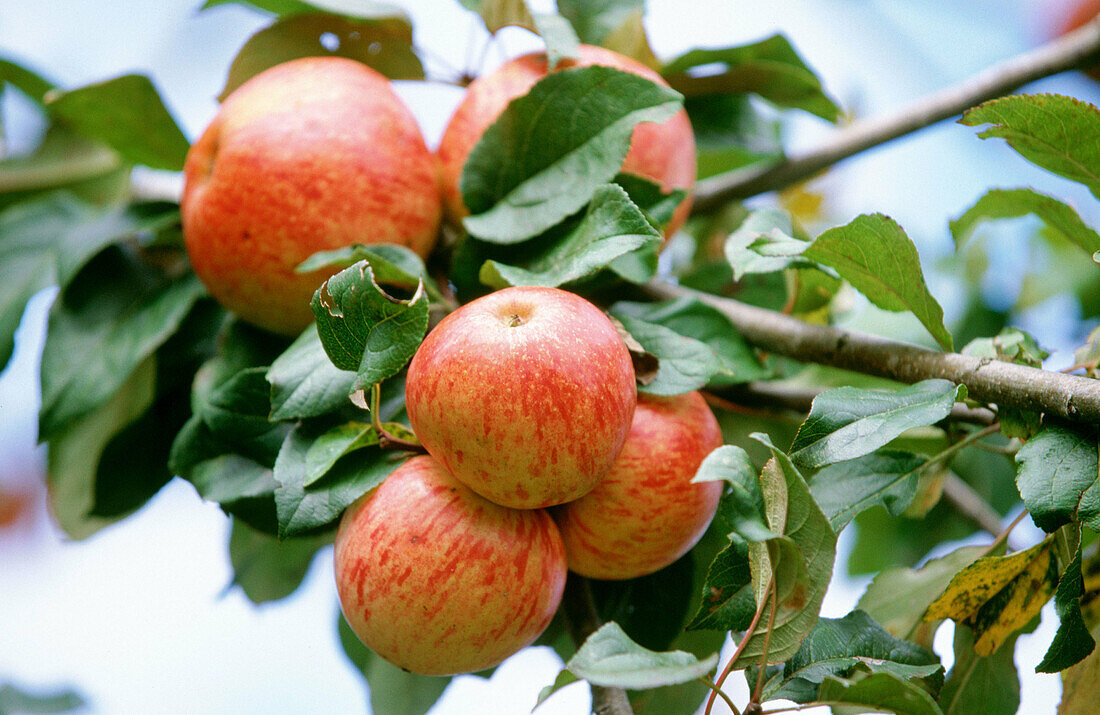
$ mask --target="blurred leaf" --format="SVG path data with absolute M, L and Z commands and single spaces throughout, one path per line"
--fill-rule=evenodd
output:
M 593 275 L 622 255 L 660 246 L 660 236 L 622 188 L 615 184 L 606 184 L 596 189 L 582 220 L 575 228 L 522 268 L 489 260 L 482 266 L 479 276 L 482 283 L 494 288 L 525 285 L 556 287 Z
M 1021 447 L 1015 457 L 1018 467 L 1017 486 L 1035 524 L 1050 534 L 1065 524 L 1078 522 L 1100 531 L 1100 480 L 1098 476 L 1098 448 L 1095 430 L 1083 425 L 1072 427 L 1049 423 L 1043 430 Z
M 774 446 L 767 435 L 756 433 L 751 437 L 769 448 L 772 457 L 761 472 L 760 479 L 769 529 L 784 536 L 759 544 L 749 544 L 749 556 L 756 607 L 762 607 L 768 582 L 774 577 L 775 617 L 762 620 L 750 635 L 735 666 L 758 665 L 767 647 L 767 663 L 783 662 L 794 655 L 815 624 L 832 573 L 836 548 L 836 537 L 810 493 L 805 481 L 787 455 Z
M 275 491 L 275 502 L 278 519 L 280 539 L 306 534 L 334 523 L 349 504 L 382 482 L 409 454 L 389 452 L 376 448 L 358 451 L 334 462 L 321 478 L 306 484 L 314 475 L 309 469 L 312 440 L 300 424 L 288 434 L 275 464 L 274 476 L 278 485 Z
M 558 0 L 557 5 L 559 12 L 571 23 L 582 43 L 600 45 L 607 36 L 630 21 L 635 14 L 644 11 L 644 0 Z
M 129 194 L 130 166 L 110 147 L 77 134 L 59 125 L 53 125 L 47 131 L 42 141 L 31 155 L 0 160 L 0 207 L 8 206 L 23 200 L 37 200 L 36 192 L 54 189 L 65 189 L 82 198 L 100 204 L 115 203 Z
M 715 309 L 689 296 L 671 301 L 660 303 L 634 303 L 621 301 L 614 304 L 613 311 L 620 315 L 636 318 L 668 328 L 682 336 L 700 341 L 710 347 L 721 364 L 722 369 L 710 379 L 712 384 L 729 385 L 765 378 L 769 372 L 750 345 L 744 340 L 728 318 Z
M 498 244 L 517 243 L 543 232 L 583 207 L 599 187 L 615 178 L 627 153 L 634 128 L 639 122 L 662 122 L 681 108 L 680 95 L 637 75 L 601 66 L 592 66 L 551 73 L 538 82 L 528 94 L 513 101 L 483 135 L 468 158 L 461 179 L 462 198 L 473 214 L 463 220 L 467 230 L 478 238 Z
M 313 14 L 319 11 L 357 19 L 395 18 L 408 22 L 407 16 L 400 6 L 373 0 L 311 0 L 307 2 L 303 0 L 206 0 L 202 9 L 228 4 L 238 4 L 250 6 L 283 17 L 305 14 Z
M 638 391 L 658 395 L 674 395 L 687 393 L 705 386 L 710 379 L 722 370 L 721 362 L 713 350 L 704 343 L 684 336 L 666 327 L 631 317 L 613 307 L 612 315 L 618 319 L 645 351 L 657 357 L 659 361 L 656 377 L 649 384 L 640 386 Z
M 845 387 L 829 390 L 814 397 L 809 415 L 801 426 L 790 449 L 791 458 L 802 467 L 814 468 L 866 455 L 881 447 L 911 428 L 934 424 L 949 415 L 959 394 L 959 387 L 947 380 L 929 379 L 893 392 Z
M 716 94 L 685 98 L 684 107 L 688 114 L 695 134 L 699 179 L 757 163 L 782 159 L 784 154 L 780 133 L 780 125 L 777 119 L 763 116 L 745 95 Z
M 892 636 L 907 639 L 919 625 L 929 605 L 940 596 L 957 573 L 988 551 L 986 546 L 971 546 L 957 549 L 943 557 L 931 560 L 918 569 L 899 567 L 885 569 L 876 576 L 858 602 L 858 608 L 864 610 L 883 626 Z
M 946 351 L 952 348 L 951 336 L 943 325 L 943 310 L 929 292 L 925 282 L 916 248 L 897 223 L 881 214 L 859 216 L 847 225 L 830 229 L 821 234 L 803 253 L 806 258 L 830 266 L 879 308 L 894 312 L 911 311 Z
M 330 536 L 299 538 L 280 541 L 269 535 L 255 530 L 238 520 L 233 519 L 229 543 L 229 556 L 234 573 L 233 584 L 240 587 L 251 602 L 257 604 L 281 599 L 293 593 L 302 582 L 318 549 L 331 542 Z
M 855 610 L 840 619 L 820 618 L 811 633 L 803 642 L 797 653 L 783 665 L 781 673 L 767 682 L 762 691 L 762 699 L 767 700 L 781 698 L 800 703 L 807 703 L 818 699 L 818 686 L 828 677 L 849 678 L 863 672 L 891 674 L 905 680 L 921 679 L 935 692 L 943 683 L 943 668 L 937 655 L 919 646 L 893 636 L 862 610 Z M 750 682 L 755 682 L 755 676 L 747 673 Z
M 388 16 L 378 19 L 356 19 L 330 14 L 294 14 L 280 20 L 251 36 L 232 61 L 226 83 L 218 98 L 223 100 L 248 79 L 273 66 L 303 57 L 342 57 L 360 62 L 391 79 L 424 79 L 423 67 L 413 50 L 411 24 L 402 16 Z
M 995 125 L 979 134 L 980 138 L 1000 137 L 1030 162 L 1060 176 L 1084 184 L 1100 199 L 1100 109 L 1086 102 L 1070 97 L 1050 94 L 1008 96 L 986 102 L 965 112 L 959 122 L 968 126 Z
M 39 415 L 39 440 L 49 440 L 71 423 L 105 403 L 139 365 L 174 333 L 204 290 L 198 279 L 189 272 L 173 280 L 149 271 L 149 267 L 112 250 L 99 254 L 60 295 L 51 310 L 41 366 L 42 403 Z
M 75 690 L 68 689 L 61 691 L 55 691 L 45 695 L 29 692 L 10 684 L 6 683 L 0 686 L 0 713 L 58 713 L 85 708 L 87 704 L 83 697 Z
M 904 715 L 942 715 L 942 712 L 931 695 L 926 690 L 915 684 L 888 672 L 880 672 L 871 674 L 856 680 L 829 677 L 824 680 L 818 690 L 818 701 L 835 705 L 861 705 Z
M 1060 620 L 1060 624 L 1052 643 L 1042 661 L 1036 667 L 1036 671 L 1050 673 L 1062 671 L 1080 662 L 1094 651 L 1096 644 L 1082 616 L 1081 599 L 1084 593 L 1084 586 L 1081 565 L 1081 553 L 1079 548 L 1061 576 L 1055 594 L 1055 610 Z
M 756 469 L 746 451 L 735 445 L 723 445 L 710 453 L 700 465 L 692 482 L 725 481 L 730 488 L 723 496 L 719 507 L 723 513 L 723 523 L 731 525 L 733 533 L 750 542 L 762 542 L 777 536 L 769 529 L 764 508 L 764 501 Z
M 319 416 L 347 405 L 355 378 L 355 372 L 338 369 L 327 356 L 321 343 L 315 324 L 311 324 L 271 366 L 266 373 L 266 379 L 271 386 L 271 420 L 299 419 Z
M 903 514 L 916 494 L 918 478 L 927 460 L 909 452 L 894 450 L 879 450 L 866 455 L 826 466 L 813 477 L 810 484 L 811 492 L 837 534 L 860 513 L 875 506 L 884 506 L 894 517 Z
M 338 620 L 339 639 L 345 654 L 355 668 L 362 673 L 369 687 L 371 711 L 380 715 L 425 715 L 437 701 L 451 681 L 451 677 L 424 676 L 407 672 L 389 663 L 373 653 L 360 642 L 341 615 Z
M 705 676 L 714 670 L 718 660 L 717 652 L 702 660 L 684 651 L 656 652 L 643 648 L 631 640 L 617 623 L 611 622 L 604 625 L 590 636 L 566 665 L 567 669 L 575 675 L 597 685 L 630 689 L 645 689 L 681 683 Z
M 761 209 L 749 214 L 737 229 L 727 237 L 724 247 L 725 255 L 733 269 L 734 280 L 741 280 L 746 274 L 778 272 L 795 265 L 805 265 L 809 262 L 801 256 L 810 244 L 805 241 L 794 238 L 790 219 L 785 213 L 775 209 Z
M 653 573 L 632 579 L 603 581 L 593 579 L 588 582 L 601 622 L 613 621 L 620 625 L 631 640 L 650 650 L 664 650 L 670 647 L 682 630 L 690 603 L 695 595 L 693 591 L 694 562 L 691 554 L 686 554 L 672 564 Z
M 1016 715 L 1020 704 L 1020 681 L 1013 659 L 1017 636 L 1011 636 L 993 653 L 986 658 L 975 653 L 975 641 L 973 632 L 965 626 L 956 625 L 954 636 L 954 664 L 938 697 L 938 702 L 945 715 L 968 715 L 979 712 L 990 715 Z
M 153 402 L 155 395 L 156 367 L 154 357 L 147 357 L 92 410 L 70 421 L 53 433 L 49 441 L 48 462 L 48 494 L 51 514 L 68 537 L 77 540 L 87 538 L 119 517 L 98 517 L 91 515 L 95 505 L 95 473 L 101 454 L 112 437 L 141 416 Z
M 1068 669 L 1062 673 L 1062 697 L 1057 711 L 1058 715 L 1093 715 L 1096 703 L 1095 683 L 1100 682 L 1100 650 L 1095 650 L 1080 663 Z M 1094 630 L 1094 635 L 1100 635 Z
M 607 34 L 601 42 L 603 46 L 615 52 L 635 60 L 656 71 L 660 71 L 662 63 L 655 55 L 650 45 L 644 24 L 644 9 L 639 8 L 630 12 L 620 25 Z
M 661 72 L 672 87 L 687 96 L 754 93 L 780 107 L 801 109 L 834 123 L 839 117 L 839 110 L 831 98 L 824 92 L 821 82 L 783 35 L 777 34 L 756 43 L 720 49 L 694 49 L 667 63 Z M 722 70 L 705 74 L 694 73 L 690 70 L 717 64 Z
M 0 56 L 0 91 L 6 83 L 13 86 L 38 105 L 43 106 L 44 96 L 54 87 L 54 83 L 36 72 L 10 59 Z
M 549 68 L 553 69 L 561 59 L 578 57 L 579 41 L 573 28 L 565 18 L 553 13 L 532 13 L 525 0 L 459 0 L 463 6 L 481 16 L 490 34 L 495 34 L 505 26 L 516 26 L 524 28 L 542 37 L 546 44 Z
M 1034 215 L 1043 221 L 1052 232 L 1087 252 L 1090 256 L 1100 249 L 1100 234 L 1088 227 L 1074 209 L 1061 201 L 1030 189 L 993 189 L 982 196 L 977 203 L 957 219 L 949 223 L 957 248 L 961 247 L 979 225 L 985 221 Z
M 942 595 L 930 605 L 924 620 L 949 618 L 974 630 L 976 638 L 974 649 L 980 656 L 990 656 L 1014 633 L 1025 627 L 1038 613 L 1051 596 L 1058 578 L 1057 565 L 1051 554 L 1052 541 L 1050 537 L 1032 548 L 1006 556 L 992 556 L 979 559 L 956 575 Z
M 52 116 L 84 135 L 104 142 L 129 162 L 172 171 L 181 171 L 189 148 L 188 141 L 167 109 L 149 78 L 142 75 L 126 75 L 66 92 L 51 92 L 46 98 L 47 108 Z
M 422 282 L 409 300 L 402 300 L 391 297 L 376 282 L 372 267 L 364 260 L 327 279 L 314 295 L 311 304 L 321 342 L 334 365 L 341 370 L 353 370 L 357 373 L 353 389 L 368 387 L 394 375 L 401 370 L 412 357 L 427 331 L 428 323 L 428 302 Z

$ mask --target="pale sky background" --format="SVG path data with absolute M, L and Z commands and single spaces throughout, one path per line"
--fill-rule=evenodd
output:
M 228 522 L 215 505 L 202 503 L 189 485 L 177 479 L 136 515 L 82 543 L 66 543 L 44 516 L 0 535 L 0 681 L 45 690 L 64 683 L 82 690 L 97 713 L 344 712 L 363 710 L 366 692 L 359 674 L 346 662 L 335 636 L 336 605 L 330 548 L 317 557 L 303 587 L 292 598 L 255 608 L 237 590 L 225 590 L 231 578 L 226 551 Z M 657 56 L 667 59 L 693 47 L 718 47 L 754 41 L 778 30 L 787 34 L 843 107 L 865 117 L 896 111 L 913 98 L 965 78 L 1040 41 L 1058 0 L 714 0 L 690 2 L 650 0 L 647 27 Z M 68 88 L 134 71 L 150 74 L 189 138 L 195 138 L 212 116 L 228 63 L 245 39 L 268 22 L 260 14 L 233 5 L 198 14 L 200 0 L 5 1 L 0 4 L 0 52 L 38 68 Z M 917 243 L 927 264 L 952 249 L 946 225 L 990 187 L 1030 186 L 1071 201 L 1093 225 L 1100 225 L 1098 204 L 1083 188 L 1034 168 L 997 141 L 979 141 L 975 130 L 948 122 L 845 163 L 820 182 L 833 224 L 845 223 L 861 212 L 880 211 L 897 219 Z M 16 358 L 0 376 L 0 487 L 40 491 L 43 451 L 36 449 L 37 365 L 48 294 L 36 299 L 18 335 Z M 561 666 L 555 655 L 539 648 L 510 659 L 490 682 L 457 678 L 433 713 L 526 713 Z M 477 36 L 477 21 L 449 0 L 402 2 L 414 19 L 417 42 L 456 67 L 467 66 L 467 44 Z M 1049 607 L 1036 635 L 1023 637 L 1016 657 L 1023 677 L 1023 713 L 1053 712 L 1059 691 L 1058 678 L 1033 673 L 1057 626 Z M 1063 360 L 1082 330 L 1068 301 L 1054 299 L 1023 316 L 1021 322 Z M 461 93 L 452 87 L 401 82 L 400 93 L 413 107 L 432 146 Z M 1001 229 L 1006 246 L 988 290 L 1008 300 L 1016 290 L 1024 267 L 1015 251 L 1028 226 Z M 1071 73 L 1033 85 L 1027 91 L 1052 91 L 1100 103 L 1100 85 Z M 11 149 L 27 148 L 40 130 L 17 100 L 4 108 Z M 836 578 L 822 615 L 839 618 L 852 608 L 868 581 Z M 588 707 L 587 689 L 575 685 L 552 698 L 540 713 L 581 713 Z M 833 129 L 812 118 L 792 118 L 793 147 L 811 147 Z M 538 45 L 537 39 L 510 29 L 488 63 Z M 933 278 L 932 289 L 951 314 L 951 284 Z M 950 626 L 937 635 L 937 649 L 950 661 Z M 1015 536 L 1024 544 L 1036 536 L 1022 528 Z

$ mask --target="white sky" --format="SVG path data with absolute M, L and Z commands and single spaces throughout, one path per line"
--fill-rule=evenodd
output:
M 339 650 L 334 627 L 336 610 L 329 550 L 316 560 L 304 587 L 291 599 L 256 609 L 227 585 L 231 576 L 226 555 L 227 521 L 215 506 L 201 503 L 189 485 L 175 481 L 137 515 L 82 543 L 63 543 L 44 518 L 17 532 L 0 532 L 0 680 L 40 688 L 69 683 L 81 689 L 102 713 L 163 712 L 344 712 L 362 709 L 366 690 Z M 651 0 L 647 25 L 657 55 L 668 58 L 694 46 L 723 46 L 751 41 L 782 29 L 843 105 L 866 117 L 895 110 L 916 96 L 956 81 L 1038 42 L 1046 13 L 1062 0 L 708 0 L 689 3 Z M 68 88 L 135 70 L 151 74 L 189 137 L 194 138 L 210 119 L 228 62 L 249 34 L 266 23 L 258 14 L 233 6 L 198 14 L 199 0 L 137 0 L 102 2 L 8 0 L 0 4 L 0 51 L 36 66 Z M 927 258 L 945 253 L 951 244 L 946 226 L 990 186 L 1030 186 L 1070 200 L 1096 225 L 1100 223 L 1096 202 L 1081 188 L 1031 167 L 998 142 L 976 140 L 975 130 L 948 123 L 867 154 L 836 168 L 820 185 L 829 191 L 829 212 L 838 225 L 865 211 L 881 211 L 899 220 Z M 0 376 L 0 487 L 36 484 L 43 454 L 35 448 L 36 370 L 45 298 L 25 319 L 14 364 Z M 461 677 L 434 713 L 526 713 L 540 688 L 553 680 L 560 663 L 547 651 L 532 651 L 509 661 L 491 683 Z M 415 20 L 418 42 L 455 66 L 464 66 L 476 23 L 450 0 L 404 2 Z M 1053 712 L 1058 678 L 1032 672 L 1054 633 L 1049 608 L 1040 631 L 1023 639 L 1017 656 L 1024 680 L 1023 712 Z M 461 93 L 454 88 L 402 82 L 401 92 L 417 114 L 432 144 Z M 1047 344 L 1065 345 L 1071 337 L 1066 305 L 1055 303 L 1032 316 L 1028 325 Z M 1100 86 L 1068 74 L 1039 83 L 1030 91 L 1057 91 L 1100 103 Z M 838 618 L 852 608 L 866 582 L 836 581 L 823 613 Z M 583 686 L 558 693 L 540 713 L 583 713 L 589 700 Z M 794 147 L 810 146 L 831 129 L 810 118 L 793 121 Z M 5 117 L 15 146 L 29 142 L 35 129 L 15 106 Z M 520 31 L 506 31 L 503 51 L 511 55 L 538 43 Z M 1002 274 L 1018 280 L 1021 269 L 1008 250 Z M 949 628 L 936 641 L 950 654 Z M 951 286 L 933 281 L 934 292 Z

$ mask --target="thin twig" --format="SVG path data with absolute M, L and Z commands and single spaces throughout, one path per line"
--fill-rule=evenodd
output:
M 992 543 L 987 548 L 983 555 L 987 555 L 994 551 L 1000 544 L 1007 540 L 1008 537 L 1024 518 L 1029 515 L 1029 511 L 1025 509 L 1018 516 L 1014 518 L 1012 522 L 997 535 Z
M 957 511 L 985 531 L 996 536 L 1000 530 L 1001 517 L 970 485 L 952 472 L 948 472 L 943 485 L 943 496 L 948 499 Z
M 1077 422 L 1100 423 L 1100 381 L 991 359 L 938 351 L 880 337 L 821 325 L 810 324 L 776 312 L 662 281 L 653 281 L 645 288 L 654 298 L 667 299 L 689 296 L 715 308 L 728 318 L 742 336 L 758 348 L 802 361 L 837 367 L 908 383 L 940 377 L 966 386 L 970 397 L 982 402 L 1043 412 Z
M 571 572 L 567 579 L 563 601 L 565 620 L 571 637 L 577 647 L 581 646 L 589 636 L 602 625 L 592 595 L 588 580 Z M 604 687 L 591 684 L 592 712 L 598 715 L 633 715 L 633 710 L 625 691 L 619 688 Z
M 840 131 L 818 149 L 763 167 L 750 167 L 714 176 L 700 182 L 696 189 L 692 212 L 698 213 L 708 212 L 730 201 L 742 199 L 795 184 L 851 156 L 957 115 L 985 101 L 1005 95 L 1032 81 L 1085 65 L 1089 60 L 1100 57 L 1100 20 L 1094 20 L 1081 28 L 1047 44 L 998 64 L 962 82 L 924 97 L 888 117 L 857 122 Z

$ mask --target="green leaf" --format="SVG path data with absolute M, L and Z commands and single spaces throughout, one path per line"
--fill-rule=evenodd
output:
M 815 624 L 832 573 L 836 549 L 836 537 L 824 515 L 814 501 L 802 476 L 786 454 L 774 447 L 767 435 L 755 433 L 750 436 L 770 449 L 772 457 L 761 472 L 760 480 L 770 531 L 783 536 L 761 544 L 749 544 L 749 556 L 755 602 L 758 607 L 762 605 L 768 581 L 774 574 L 775 614 L 769 634 L 768 622 L 763 619 L 748 638 L 736 665 L 742 667 L 759 664 L 767 641 L 767 663 L 783 662 L 794 655 Z
M 288 434 L 275 463 L 274 476 L 278 485 L 274 493 L 280 539 L 306 534 L 331 524 L 338 519 L 346 507 L 366 492 L 382 483 L 407 454 L 382 451 L 378 448 L 363 450 L 334 461 L 318 480 L 314 478 L 315 471 L 310 469 L 312 440 L 306 427 L 299 425 Z
M 594 275 L 618 257 L 637 251 L 656 248 L 661 242 L 660 236 L 622 188 L 615 184 L 605 184 L 597 189 L 581 222 L 565 236 L 528 263 L 525 268 L 502 264 L 494 260 L 487 261 L 480 270 L 479 277 L 482 283 L 494 288 L 525 285 L 556 287 Z
M 28 692 L 11 684 L 5 683 L 0 688 L 0 713 L 58 713 L 87 708 L 87 703 L 77 691 L 69 689 L 42 694 Z
M 979 134 L 980 138 L 1001 137 L 1024 158 L 1040 167 L 1065 178 L 1084 184 L 1100 199 L 1100 110 L 1088 103 L 1071 97 L 1049 94 L 1007 96 L 986 102 L 965 112 L 959 122 L 968 126 L 995 125 Z
M 685 97 L 684 105 L 694 130 L 697 153 L 697 174 L 700 179 L 760 162 L 778 162 L 784 156 L 778 119 L 770 116 L 765 117 L 747 95 L 719 95 Z
M 754 93 L 780 107 L 801 109 L 834 123 L 839 117 L 839 108 L 825 92 L 820 81 L 798 54 L 786 37 L 777 34 L 758 42 L 740 46 L 718 49 L 694 49 L 665 65 L 661 72 L 670 85 L 687 96 L 746 93 Z M 690 70 L 715 65 L 721 69 L 701 74 Z
M 686 554 L 668 566 L 645 576 L 622 580 L 589 580 L 589 587 L 601 622 L 615 621 L 632 640 L 645 648 L 658 651 L 668 649 L 680 634 L 695 594 L 692 587 L 695 568 L 692 554 Z
M 737 229 L 728 236 L 724 248 L 726 257 L 732 267 L 734 280 L 741 280 L 745 275 L 780 271 L 796 265 L 805 265 L 809 263 L 802 256 L 810 243 L 791 237 L 792 228 L 789 216 L 784 212 L 774 209 L 761 209 L 749 214 Z
M 938 697 L 938 702 L 945 715 L 967 715 L 978 712 L 990 715 L 1016 715 L 1020 704 L 1020 682 L 1014 659 L 1016 637 L 1012 636 L 994 653 L 988 657 L 979 656 L 974 649 L 974 633 L 966 626 L 956 625 L 954 637 L 954 664 Z
M 640 208 L 653 226 L 661 232 L 672 218 L 676 209 L 688 194 L 685 190 L 675 189 L 667 192 L 663 190 L 659 184 L 646 178 L 637 175 L 626 173 L 619 173 L 613 181 L 624 189 L 633 203 Z
M 0 56 L 0 91 L 5 84 L 10 84 L 36 103 L 42 105 L 46 94 L 54 87 L 54 83 L 36 72 L 18 63 Z
M 382 285 L 395 286 L 408 291 L 415 291 L 422 280 L 430 300 L 446 305 L 447 301 L 434 279 L 429 276 L 422 258 L 409 248 L 396 244 L 381 243 L 367 245 L 355 244 L 328 251 L 315 252 L 305 261 L 295 268 L 296 272 L 307 273 L 326 268 L 331 272 L 349 267 L 365 259 L 374 273 L 376 282 Z
M 141 363 L 174 333 L 204 290 L 198 279 L 190 272 L 170 281 L 156 275 L 148 276 L 148 268 L 111 250 L 93 261 L 56 301 L 51 311 L 41 367 L 42 403 L 39 416 L 39 439 L 46 441 L 70 424 L 105 403 Z
M 48 491 L 51 513 L 66 535 L 75 540 L 85 539 L 119 518 L 92 515 L 95 505 L 96 471 L 101 455 L 113 436 L 140 417 L 153 402 L 155 397 L 156 366 L 154 357 L 147 357 L 92 410 L 73 420 L 54 432 L 49 440 L 48 463 Z
M 718 385 L 731 385 L 764 378 L 770 374 L 754 350 L 743 338 L 726 316 L 715 309 L 693 298 L 685 297 L 662 303 L 634 303 L 623 301 L 617 302 L 612 308 L 617 314 L 635 318 L 670 329 L 682 336 L 702 342 L 711 348 L 721 365 L 721 370 L 711 378 L 710 383 Z
M 308 2 L 301 0 L 207 0 L 201 8 L 206 9 L 227 4 L 238 4 L 250 6 L 283 17 L 315 13 L 319 11 L 357 19 L 399 18 L 408 21 L 404 11 L 398 6 L 372 0 L 312 0 Z
M 569 670 L 563 669 L 559 673 L 552 684 L 544 687 L 540 691 L 535 706 L 532 711 L 537 708 L 551 696 L 563 688 L 569 685 L 581 681 L 578 677 L 572 674 Z
M 725 481 L 731 486 L 722 498 L 720 508 L 723 513 L 723 523 L 731 524 L 733 533 L 750 542 L 762 542 L 777 536 L 769 529 L 764 509 L 764 501 L 755 467 L 746 451 L 736 445 L 723 445 L 710 453 L 700 465 L 692 482 Z
M 1032 548 L 1006 556 L 992 556 L 979 559 L 958 573 L 941 596 L 930 605 L 924 617 L 926 621 L 949 618 L 974 630 L 976 638 L 974 648 L 979 655 L 990 656 L 1012 635 L 1026 626 L 1039 612 L 1052 595 L 1058 578 L 1057 562 L 1052 555 L 1052 538 L 1048 538 Z
M 857 680 L 851 680 L 831 677 L 824 680 L 818 691 L 818 698 L 820 702 L 836 705 L 861 705 L 904 715 L 942 715 L 942 711 L 928 692 L 919 686 L 888 672 L 872 674 Z
M 956 248 L 960 248 L 980 224 L 987 221 L 1033 215 L 1042 220 L 1053 233 L 1086 251 L 1090 256 L 1100 249 L 1100 234 L 1088 227 L 1073 208 L 1059 200 L 1030 189 L 995 189 L 989 191 L 959 218 L 950 222 L 950 228 L 955 240 Z
M 730 543 L 716 555 L 708 569 L 702 593 L 703 597 L 698 611 L 685 628 L 691 630 L 744 631 L 749 625 L 757 607 L 753 599 L 748 551 L 746 542 L 738 538 L 731 538 Z
M 1020 494 L 1036 525 L 1049 533 L 1066 524 L 1078 522 L 1100 531 L 1100 480 L 1098 476 L 1098 449 L 1096 431 L 1086 426 L 1072 427 L 1049 423 L 1045 428 L 1020 448 L 1015 458 L 1018 465 L 1017 482 Z
M 318 549 L 331 542 L 329 536 L 281 540 L 256 530 L 234 518 L 229 543 L 229 554 L 234 573 L 233 584 L 240 587 L 251 602 L 257 604 L 281 599 L 293 593 L 302 582 Z
M 349 660 L 363 675 L 369 685 L 371 712 L 388 715 L 425 715 L 437 701 L 451 680 L 450 676 L 442 677 L 418 675 L 404 671 L 376 655 L 360 642 L 341 615 L 339 619 L 339 638 L 344 652 Z
M 683 394 L 701 388 L 722 369 L 721 363 L 712 349 L 702 342 L 684 336 L 666 327 L 627 316 L 613 308 L 612 315 L 621 322 L 626 329 L 645 351 L 657 357 L 659 362 L 655 378 L 648 384 L 639 386 L 638 391 L 658 395 L 672 395 Z
M 271 420 L 290 420 L 319 416 L 348 405 L 356 373 L 338 369 L 326 355 L 314 323 L 302 333 L 287 350 L 274 361 L 266 374 L 266 379 L 271 386 Z
M 387 16 L 377 19 L 359 19 L 327 13 L 289 15 L 251 36 L 235 57 L 230 67 L 227 79 L 219 98 L 223 100 L 248 79 L 273 66 L 303 57 L 328 56 L 342 57 L 363 63 L 390 79 L 424 79 L 423 67 L 412 49 L 412 26 L 404 16 Z
M 857 607 L 865 611 L 885 628 L 893 637 L 909 638 L 920 624 L 928 606 L 940 596 L 957 573 L 983 555 L 988 549 L 984 546 L 961 547 L 943 557 L 930 560 L 920 568 L 894 567 L 886 569 L 877 574 L 859 601 Z
M 803 253 L 806 258 L 830 266 L 879 308 L 895 312 L 908 310 L 914 314 L 946 351 L 952 348 L 951 335 L 943 325 L 943 310 L 929 292 L 925 282 L 916 248 L 898 224 L 882 214 L 861 215 L 847 225 L 830 229 L 821 234 Z
M 1096 644 L 1083 618 L 1081 607 L 1081 599 L 1085 592 L 1081 564 L 1081 553 L 1080 547 L 1060 578 L 1054 597 L 1056 613 L 1061 621 L 1053 641 L 1042 661 L 1036 667 L 1036 671 L 1050 673 L 1062 671 L 1082 661 L 1095 649 Z
M 844 387 L 826 391 L 814 398 L 810 413 L 799 429 L 790 450 L 791 458 L 802 467 L 814 468 L 863 456 L 885 445 L 909 429 L 933 424 L 948 416 L 958 396 L 958 387 L 948 380 L 930 379 L 891 392 Z
M 537 235 L 584 207 L 599 187 L 615 178 L 627 153 L 634 127 L 641 122 L 662 122 L 682 108 L 679 94 L 636 75 L 599 65 L 551 73 L 537 83 L 528 94 L 513 101 L 483 135 L 468 158 L 461 179 L 462 196 L 472 215 L 464 219 L 464 226 L 472 234 L 491 243 L 512 244 Z
M 581 41 L 587 44 L 600 45 L 607 36 L 627 22 L 634 13 L 644 9 L 644 0 L 558 0 L 557 5 L 559 11 L 571 24 Z
M 943 668 L 936 654 L 915 644 L 894 637 L 862 610 L 855 610 L 840 619 L 820 618 L 811 633 L 803 642 L 797 653 L 784 664 L 780 677 L 770 680 L 763 690 L 762 697 L 767 700 L 781 698 L 804 704 L 818 699 L 818 686 L 827 678 L 850 678 L 858 672 L 889 673 L 905 680 L 924 679 L 935 692 L 943 682 Z M 752 683 L 756 678 L 747 675 Z
M 829 465 L 818 472 L 811 480 L 811 492 L 837 534 L 860 513 L 874 506 L 884 506 L 894 517 L 903 514 L 916 495 L 918 480 L 926 459 L 905 451 L 895 450 L 880 450 L 861 457 Z
M 495 34 L 505 26 L 516 26 L 524 28 L 542 37 L 547 47 L 548 66 L 553 69 L 562 58 L 577 58 L 579 50 L 579 41 L 573 28 L 565 18 L 553 13 L 531 13 L 526 0 L 460 0 L 463 6 L 481 16 L 490 34 Z
M 42 141 L 30 155 L 0 159 L 0 207 L 12 205 L 22 200 L 37 199 L 36 193 L 52 189 L 65 189 L 81 197 L 99 204 L 114 203 L 128 197 L 130 192 L 130 169 L 117 152 L 100 142 L 92 140 L 55 123 L 47 131 Z
M 617 623 L 611 622 L 604 625 L 590 636 L 566 665 L 567 669 L 575 675 L 597 685 L 630 689 L 646 689 L 682 683 L 707 675 L 714 670 L 718 660 L 718 653 L 701 660 L 684 651 L 656 652 L 643 648 L 631 640 Z
M 334 365 L 341 370 L 354 370 L 357 374 L 352 389 L 358 389 L 375 384 L 398 373 L 412 357 L 427 331 L 429 306 L 422 282 L 409 300 L 402 300 L 391 297 L 376 283 L 372 267 L 364 260 L 327 279 L 311 301 L 321 342 Z
M 125 75 L 113 79 L 68 91 L 51 93 L 46 97 L 47 108 L 52 116 L 84 135 L 104 142 L 130 162 L 155 168 L 176 171 L 182 170 L 189 147 L 188 141 L 167 109 L 149 78 L 142 75 Z
M 322 478 L 329 472 L 340 458 L 354 451 L 377 444 L 379 436 L 368 422 L 347 422 L 326 428 L 300 423 L 288 435 L 280 452 L 283 458 L 275 462 L 275 479 L 283 484 L 289 481 L 299 482 L 308 487 Z

